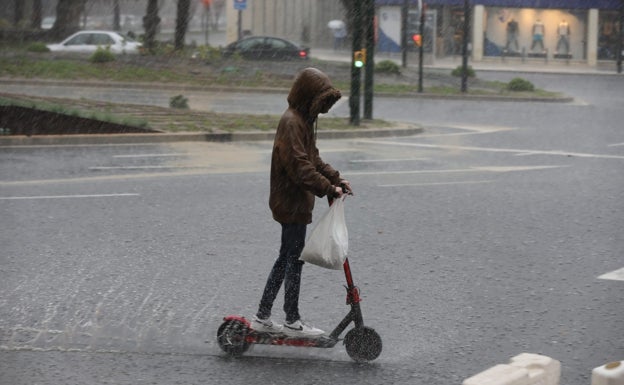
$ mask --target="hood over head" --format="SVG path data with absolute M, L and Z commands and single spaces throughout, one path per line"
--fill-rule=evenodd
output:
M 340 91 L 333 87 L 329 78 L 325 73 L 315 68 L 305 68 L 297 76 L 287 98 L 290 107 L 300 112 L 304 117 L 308 121 L 316 119 L 319 113 L 327 112 L 341 97 Z

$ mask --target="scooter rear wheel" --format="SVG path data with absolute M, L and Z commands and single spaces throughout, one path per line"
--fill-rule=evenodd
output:
M 378 333 L 373 329 L 369 327 L 363 327 L 350 330 L 345 336 L 344 343 L 348 354 L 355 362 L 362 362 L 371 361 L 377 358 L 381 354 L 382 348 L 382 340 Z
M 238 320 L 228 320 L 223 322 L 219 328 L 217 334 L 217 341 L 221 349 L 230 356 L 240 356 L 248 350 L 250 345 L 246 340 L 249 330 L 248 326 L 244 323 Z

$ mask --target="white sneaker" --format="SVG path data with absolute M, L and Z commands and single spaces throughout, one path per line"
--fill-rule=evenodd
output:
M 265 320 L 261 319 L 254 315 L 251 325 L 252 329 L 261 332 L 275 333 L 279 333 L 283 332 L 284 327 L 280 324 L 274 323 L 270 318 Z
M 286 322 L 283 329 L 285 334 L 289 336 L 295 336 L 314 337 L 322 335 L 326 332 L 322 330 L 306 324 L 300 320 L 290 323 Z

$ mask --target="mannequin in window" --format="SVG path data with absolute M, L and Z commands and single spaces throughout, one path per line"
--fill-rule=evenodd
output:
M 519 51 L 518 39 L 517 41 L 518 33 L 518 24 L 513 18 L 508 22 L 507 27 L 507 41 L 505 49 L 508 50 L 510 49 L 510 45 L 514 44 L 515 46 L 515 51 Z
M 531 46 L 531 50 L 534 50 L 535 47 L 538 43 L 540 46 L 542 51 L 544 51 L 544 46 L 543 42 L 544 38 L 545 30 L 544 24 L 542 23 L 540 19 L 537 19 L 533 26 L 533 41 Z
M 557 31 L 558 35 L 557 52 L 567 54 L 569 53 L 569 36 L 571 32 L 568 22 L 566 20 L 562 20 L 559 24 Z M 560 51 L 561 46 L 565 47 L 565 51 Z

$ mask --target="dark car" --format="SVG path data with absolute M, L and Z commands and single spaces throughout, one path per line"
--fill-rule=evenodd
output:
M 252 60 L 295 60 L 308 59 L 309 55 L 309 48 L 301 46 L 295 43 L 277 37 L 257 36 L 252 36 L 230 44 L 223 49 L 222 53 L 224 57 L 230 57 L 236 54 L 240 55 L 242 58 Z

